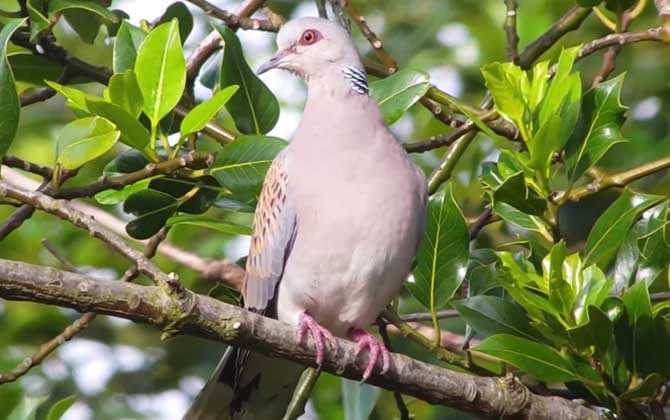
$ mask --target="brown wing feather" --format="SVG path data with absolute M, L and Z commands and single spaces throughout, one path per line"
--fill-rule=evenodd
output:
M 293 209 L 287 192 L 288 178 L 286 167 L 286 155 L 283 151 L 276 157 L 267 173 L 259 199 L 254 219 L 250 250 L 247 258 L 245 284 L 243 295 L 246 307 L 256 311 L 266 313 L 268 309 L 268 305 L 275 295 L 276 289 L 284 270 L 285 263 L 291 248 L 296 229 L 295 213 Z

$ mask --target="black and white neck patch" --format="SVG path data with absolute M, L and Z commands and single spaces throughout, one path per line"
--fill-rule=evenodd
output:
M 354 91 L 358 93 L 367 95 L 369 92 L 367 77 L 366 73 L 362 70 L 352 66 L 345 66 L 342 68 L 342 72 L 345 77 L 351 84 Z

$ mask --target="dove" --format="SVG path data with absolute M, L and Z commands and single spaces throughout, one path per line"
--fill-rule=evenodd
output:
M 367 76 L 354 43 L 347 31 L 333 22 L 319 18 L 302 18 L 286 22 L 277 35 L 278 52 L 258 69 L 259 74 L 274 69 L 286 70 L 305 80 L 308 93 L 301 121 L 289 144 L 273 161 L 266 175 L 256 210 L 242 296 L 247 309 L 295 326 L 297 343 L 302 344 L 309 334 L 316 345 L 316 363 L 321 364 L 334 337 L 347 338 L 357 343 L 357 354 L 368 351 L 367 363 L 361 380 L 367 380 L 378 365 L 382 374 L 389 368 L 389 352 L 376 337 L 365 330 L 398 293 L 410 271 L 423 231 L 427 191 L 425 176 L 415 165 L 385 125 L 377 103 L 370 97 Z M 230 347 L 184 419 L 281 419 L 304 367 L 288 361 L 274 359 L 240 348 Z

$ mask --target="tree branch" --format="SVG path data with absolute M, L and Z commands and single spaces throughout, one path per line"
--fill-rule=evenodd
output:
M 509 61 L 517 63 L 518 59 L 518 47 L 519 39 L 517 29 L 517 15 L 518 5 L 516 0 L 504 0 L 506 8 L 506 17 L 504 27 L 507 39 L 507 57 Z
M 190 307 L 185 310 L 160 287 L 146 287 L 115 281 L 93 279 L 86 276 L 14 261 L 0 260 L 0 297 L 10 300 L 26 300 L 115 316 L 164 328 L 170 328 L 173 333 L 194 335 L 226 343 L 247 347 L 266 355 L 280 358 L 315 367 L 315 348 L 311 337 L 305 346 L 298 346 L 294 339 L 294 329 L 288 325 L 215 300 L 201 295 L 192 295 Z M 575 402 L 561 398 L 540 396 L 532 393 L 515 377 L 497 378 L 480 377 L 452 371 L 393 353 L 391 367 L 387 373 L 374 375 L 370 380 L 371 384 L 393 391 L 398 391 L 432 403 L 446 405 L 488 418 L 567 419 L 597 419 L 596 412 Z M 327 372 L 352 379 L 359 380 L 364 370 L 355 358 L 356 344 L 338 338 L 333 349 L 327 353 L 323 368 Z
M 581 24 L 591 12 L 592 8 L 585 8 L 577 6 L 572 8 L 556 22 L 542 35 L 526 47 L 519 57 L 518 64 L 524 69 L 530 68 L 535 61 L 545 52 L 555 44 L 562 36 L 571 31 L 578 28 Z
M 568 192 L 559 194 L 554 198 L 554 202 L 560 205 L 570 201 L 574 202 L 578 201 L 587 196 L 592 195 L 612 187 L 623 187 L 639 179 L 661 171 L 670 168 L 670 158 L 663 158 L 645 164 L 629 170 L 614 174 L 602 176 L 595 179 L 587 185 Z
M 384 48 L 381 40 L 371 29 L 362 15 L 356 10 L 351 1 L 347 1 L 345 4 L 346 11 L 355 22 L 363 35 L 372 47 L 375 53 L 379 59 L 386 68 L 388 74 L 392 74 L 396 72 L 398 68 L 397 62 L 395 60 Z
M 209 2 L 204 0 L 187 0 L 187 1 L 203 10 L 206 15 L 223 21 L 227 26 L 251 30 L 256 30 L 272 32 L 276 32 L 279 28 L 270 20 L 258 19 L 254 19 L 224 10 Z

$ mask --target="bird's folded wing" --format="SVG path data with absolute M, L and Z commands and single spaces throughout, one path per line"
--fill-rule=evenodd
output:
M 274 297 L 276 289 L 284 270 L 285 263 L 290 253 L 296 232 L 296 217 L 287 188 L 288 179 L 286 149 L 276 157 L 268 171 L 263 185 L 255 215 L 250 249 L 246 264 L 246 279 L 243 294 L 246 307 L 259 312 L 267 312 L 268 304 Z

